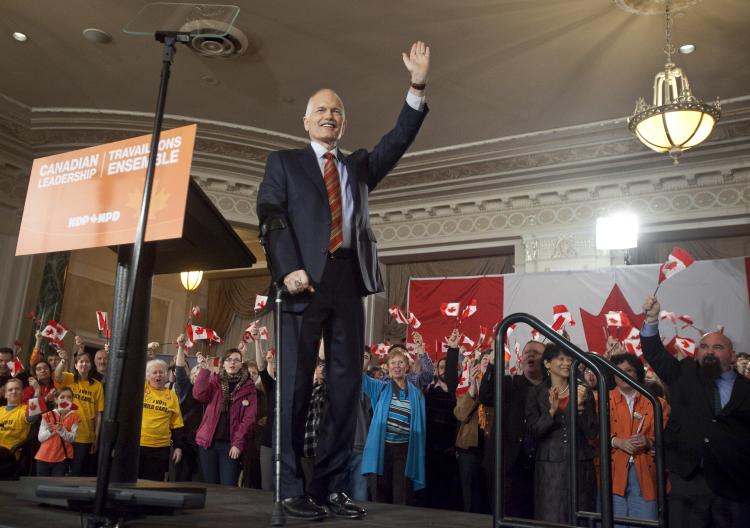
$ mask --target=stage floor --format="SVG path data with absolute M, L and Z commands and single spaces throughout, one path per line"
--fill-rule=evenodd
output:
M 206 508 L 201 510 L 185 510 L 174 515 L 155 515 L 130 521 L 126 526 L 143 527 L 165 527 L 178 526 L 182 528 L 213 527 L 227 528 L 242 527 L 262 528 L 270 525 L 270 517 L 272 506 L 272 493 L 258 490 L 199 484 L 207 489 Z M 434 528 L 484 527 L 492 528 L 492 516 L 425 508 L 405 507 L 375 503 L 367 503 L 368 517 L 358 520 L 328 518 L 323 522 L 305 522 L 288 518 L 286 526 L 323 528 L 324 524 L 334 523 L 337 528 L 372 528 L 386 526 L 390 528 L 414 528 L 420 526 Z M 34 502 L 17 498 L 20 482 L 0 482 L 0 528 L 12 527 L 31 528 L 43 526 L 54 528 L 78 528 L 82 527 L 80 514 L 61 507 L 38 504 Z

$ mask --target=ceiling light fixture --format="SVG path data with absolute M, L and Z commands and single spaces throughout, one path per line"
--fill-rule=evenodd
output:
M 681 45 L 678 49 L 681 54 L 689 54 L 695 51 L 695 45 L 691 44 L 683 44 L 685 45 Z
M 653 91 L 653 105 L 648 105 L 642 97 L 637 100 L 634 112 L 628 121 L 630 130 L 647 146 L 658 153 L 667 152 L 677 165 L 680 153 L 702 142 L 709 136 L 721 114 L 720 104 L 718 98 L 714 104 L 707 104 L 694 97 L 689 86 L 687 76 L 671 61 L 675 50 L 671 42 L 672 20 L 671 0 L 666 0 L 666 21 L 665 28 L 666 44 L 664 49 L 667 59 L 664 71 L 656 74 Z
M 28 40 L 28 36 L 24 33 L 16 31 L 12 33 L 12 35 L 13 39 L 19 42 L 25 42 Z

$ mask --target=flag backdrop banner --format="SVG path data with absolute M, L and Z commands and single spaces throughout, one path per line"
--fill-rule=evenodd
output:
M 625 266 L 594 270 L 562 271 L 495 276 L 429 279 L 411 279 L 409 285 L 408 310 L 414 312 L 422 322 L 421 331 L 433 359 L 441 357 L 440 347 L 435 345 L 455 327 L 455 319 L 442 316 L 439 311 L 441 302 L 460 302 L 462 307 L 472 299 L 477 299 L 478 310 L 475 315 L 462 323 L 461 330 L 473 340 L 478 337 L 480 323 L 490 329 L 505 316 L 519 312 L 530 313 L 551 326 L 553 319 L 553 307 L 562 303 L 568 308 L 576 324 L 565 327 L 573 343 L 585 350 L 600 352 L 604 350 L 608 333 L 624 340 L 629 328 L 608 327 L 604 314 L 611 311 L 623 312 L 634 327 L 640 328 L 643 321 L 642 304 L 646 297 L 654 292 L 659 278 L 660 264 Z M 663 310 L 691 316 L 695 327 L 686 327 L 678 319 L 677 326 L 667 319 L 660 321 L 660 334 L 667 343 L 677 335 L 698 341 L 702 331 L 713 331 L 721 324 L 738 352 L 750 352 L 750 257 L 700 261 L 661 284 L 657 296 Z M 511 336 L 509 346 L 512 350 L 516 341 L 523 346 L 531 337 L 530 328 L 520 324 Z

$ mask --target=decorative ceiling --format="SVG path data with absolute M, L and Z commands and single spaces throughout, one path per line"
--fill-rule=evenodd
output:
M 427 95 L 432 112 L 412 151 L 421 151 L 575 125 L 621 118 L 631 114 L 637 96 L 650 99 L 654 74 L 663 68 L 663 16 L 639 16 L 622 10 L 614 0 L 384 0 L 236 0 L 241 9 L 236 25 L 249 39 L 246 53 L 229 59 L 202 57 L 182 46 L 176 55 L 166 113 L 241 125 L 298 137 L 304 136 L 301 119 L 308 95 L 323 85 L 337 89 L 346 104 L 349 124 L 343 146 L 350 149 L 374 143 L 393 121 L 409 81 L 399 55 L 417 38 L 431 44 L 433 60 Z M 0 93 L 32 108 L 81 108 L 153 113 L 157 91 L 161 45 L 148 38 L 126 35 L 121 30 L 147 2 L 136 0 L 33 0 L 5 0 L 0 19 Z M 702 0 L 675 17 L 674 44 L 694 43 L 696 52 L 677 56 L 676 62 L 688 73 L 694 93 L 704 100 L 736 98 L 750 93 L 749 0 Z M 81 36 L 85 28 L 100 28 L 113 36 L 111 43 L 95 44 Z M 12 39 L 12 31 L 22 31 L 30 37 L 24 44 Z M 663 0 L 638 0 L 637 4 L 663 4 Z

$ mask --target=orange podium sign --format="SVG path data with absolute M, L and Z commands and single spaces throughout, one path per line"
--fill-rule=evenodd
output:
M 23 255 L 134 243 L 139 217 L 150 147 L 151 135 L 144 136 L 37 159 L 33 163 L 17 246 L 16 255 Z M 188 126 L 161 132 L 145 240 L 149 241 L 180 238 L 182 234 L 191 166 L 197 126 Z

